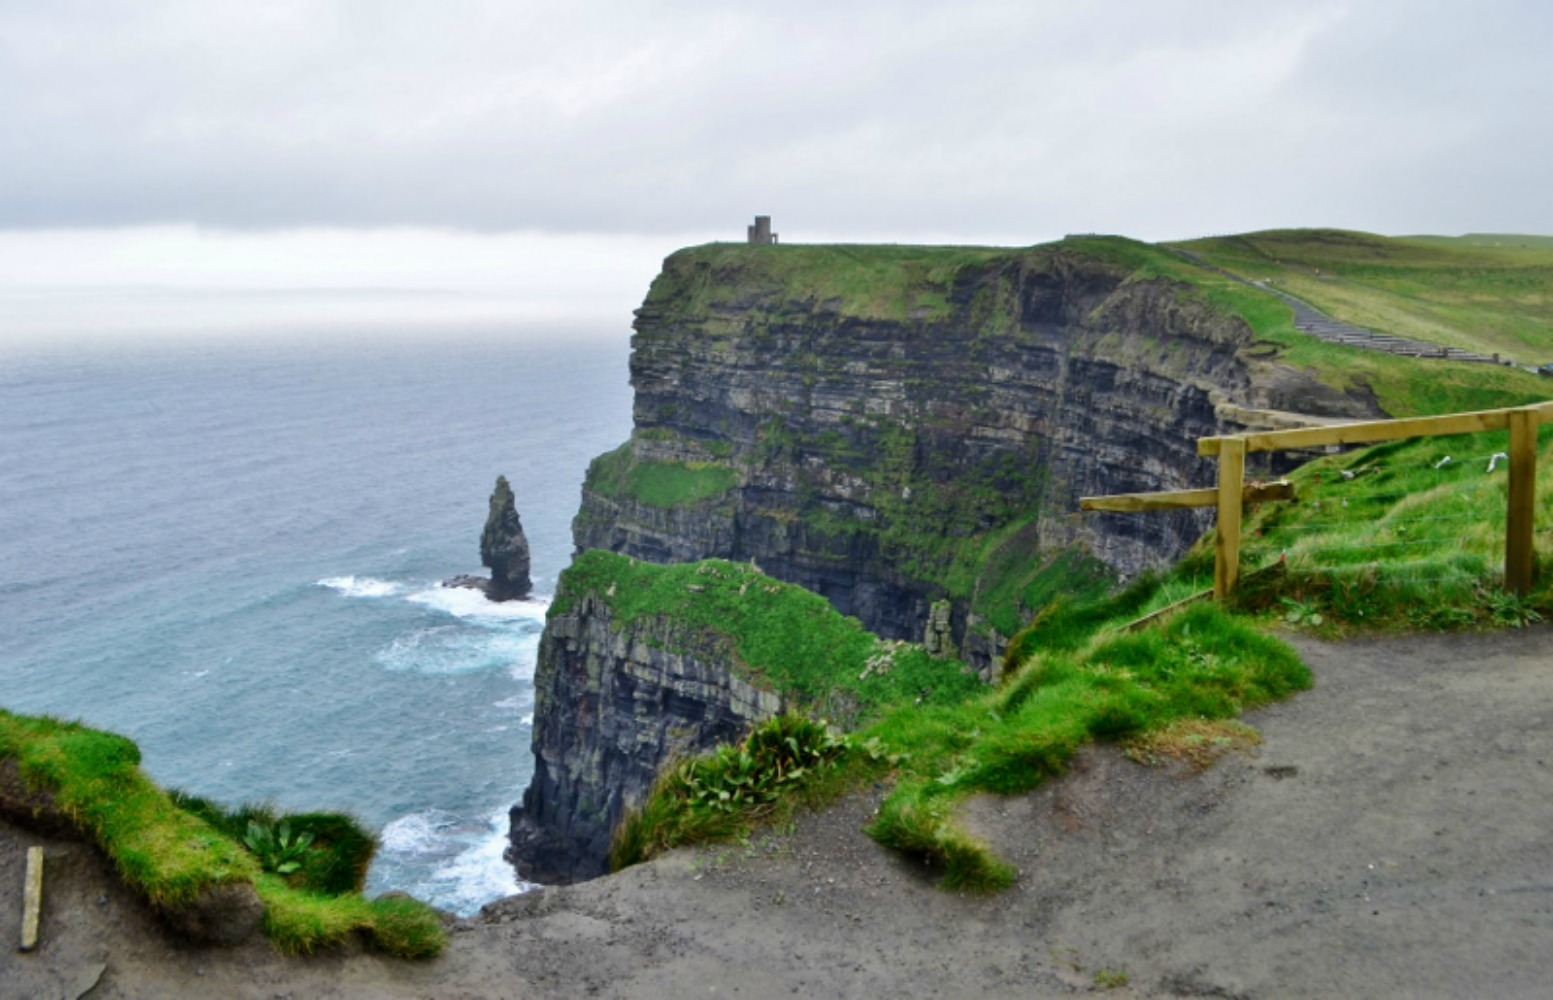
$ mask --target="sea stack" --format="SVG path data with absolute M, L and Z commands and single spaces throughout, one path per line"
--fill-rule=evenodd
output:
M 532 588 L 530 573 L 530 550 L 515 504 L 515 497 L 505 476 L 498 476 L 489 504 L 489 514 L 481 538 L 481 563 L 490 569 L 492 576 L 486 592 L 489 600 L 502 601 L 527 598 Z

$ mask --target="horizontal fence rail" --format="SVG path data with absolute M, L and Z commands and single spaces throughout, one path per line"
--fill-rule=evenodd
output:
M 1522 407 L 1460 413 L 1431 417 L 1357 422 L 1198 439 L 1198 454 L 1218 458 L 1217 487 L 1149 493 L 1135 493 L 1081 498 L 1080 508 L 1087 511 L 1138 512 L 1216 506 L 1214 598 L 1223 599 L 1233 592 L 1239 577 L 1242 510 L 1245 504 L 1295 499 L 1289 482 L 1245 483 L 1245 456 L 1249 453 L 1375 443 L 1412 438 L 1508 430 L 1508 487 L 1504 576 L 1506 589 L 1524 597 L 1533 585 L 1537 431 L 1540 422 L 1553 423 L 1553 401 Z

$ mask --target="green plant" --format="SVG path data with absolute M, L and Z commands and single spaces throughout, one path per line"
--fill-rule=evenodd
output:
M 1110 990 L 1125 987 L 1129 982 L 1129 977 L 1124 970 L 1112 968 L 1102 968 L 1094 973 L 1093 980 L 1095 987 L 1104 990 Z
M 1528 624 L 1541 622 L 1543 617 L 1530 600 L 1512 592 L 1493 588 L 1481 588 L 1478 595 L 1495 625 L 1518 628 Z
M 290 875 L 301 869 L 304 856 L 312 844 L 314 837 L 310 831 L 302 831 L 293 835 L 289 821 L 283 820 L 273 826 L 250 819 L 243 841 L 244 845 L 255 855 L 264 871 L 281 875 Z
M 1302 625 L 1321 626 L 1326 620 L 1313 604 L 1290 597 L 1280 597 L 1279 600 L 1285 609 L 1283 620 L 1292 625 L 1298 626 Z
M 826 724 L 788 712 L 755 726 L 739 744 L 720 746 L 708 754 L 674 764 L 664 770 L 640 807 L 626 811 L 612 839 L 611 867 L 616 870 L 643 861 L 670 847 L 707 839 L 747 836 L 751 824 L 791 804 L 797 796 L 838 767 L 849 753 L 850 741 L 831 730 Z

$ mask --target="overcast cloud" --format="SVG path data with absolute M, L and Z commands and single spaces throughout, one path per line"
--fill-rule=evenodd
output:
M 921 240 L 1028 243 L 1091 230 L 1160 239 L 1281 226 L 1333 225 L 1384 232 L 1553 231 L 1545 168 L 1553 151 L 1553 76 L 1547 68 L 1553 6 L 1542 2 L 1407 2 L 1380 0 L 1061 2 L 986 0 L 742 4 L 671 0 L 601 3 L 357 0 L 135 0 L 131 2 L 0 0 L 0 232 L 0 263 L 29 258 L 24 233 L 151 226 L 207 246 L 236 238 L 221 231 L 375 233 L 388 226 L 492 248 L 470 234 L 512 234 L 539 249 L 558 233 L 611 246 L 662 246 L 718 234 L 737 240 L 750 214 L 771 213 L 786 239 Z

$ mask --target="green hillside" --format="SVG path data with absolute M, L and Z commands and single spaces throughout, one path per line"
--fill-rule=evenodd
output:
M 1387 237 L 1336 229 L 1278 230 L 1173 243 L 1238 276 L 1252 280 L 1266 280 L 1346 322 L 1378 331 L 1486 354 L 1499 353 L 1526 365 L 1553 360 L 1553 237 L 1496 235 Z

